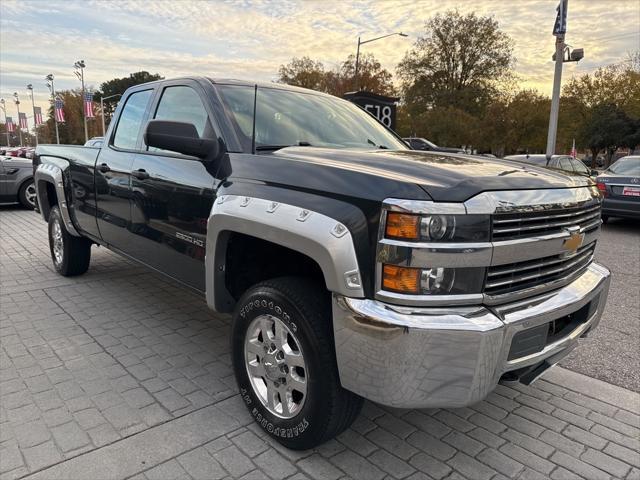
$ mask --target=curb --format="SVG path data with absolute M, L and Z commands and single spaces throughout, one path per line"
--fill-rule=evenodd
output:
M 544 375 L 541 378 L 556 385 L 595 399 L 629 411 L 635 413 L 640 413 L 640 394 L 615 385 L 610 384 L 598 379 L 594 378 L 557 366 L 551 369 Z

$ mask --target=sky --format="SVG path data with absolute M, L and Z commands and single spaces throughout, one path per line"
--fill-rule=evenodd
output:
M 90 87 L 99 87 L 101 82 L 142 70 L 170 77 L 191 74 L 265 81 L 276 80 L 279 66 L 294 57 L 309 56 L 323 62 L 326 68 L 333 68 L 355 51 L 358 35 L 365 39 L 401 31 L 407 34 L 407 39 L 397 36 L 363 45 L 361 53 L 372 53 L 394 74 L 397 63 L 425 31 L 425 22 L 436 13 L 458 8 L 461 13 L 474 12 L 479 15 L 492 15 L 513 39 L 517 73 L 523 88 L 535 88 L 550 95 L 553 75 L 554 38 L 551 34 L 558 0 L 281 0 L 276 1 L 244 0 L 191 1 L 187 0 L 65 0 L 1 0 L 0 5 L 0 96 L 7 101 L 8 114 L 17 117 L 12 100 L 13 91 L 19 93 L 22 104 L 29 103 L 26 84 L 33 83 L 36 105 L 47 107 L 49 95 L 44 78 L 49 72 L 55 75 L 57 90 L 80 87 L 73 71 L 73 62 L 82 59 L 86 62 L 85 79 Z M 569 0 L 567 44 L 585 49 L 585 58 L 579 63 L 565 64 L 563 79 L 592 71 L 601 66 L 625 61 L 631 52 L 640 50 L 640 0 Z

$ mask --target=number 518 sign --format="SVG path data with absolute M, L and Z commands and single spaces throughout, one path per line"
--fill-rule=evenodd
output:
M 396 103 L 398 99 L 393 97 L 388 97 L 365 91 L 351 92 L 344 95 L 345 98 L 357 104 L 378 119 L 385 126 L 393 130 L 395 129 L 396 119 Z

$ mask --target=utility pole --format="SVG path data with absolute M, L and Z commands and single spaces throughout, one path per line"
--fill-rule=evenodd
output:
M 19 107 L 20 103 L 18 93 L 14 91 L 14 102 L 15 102 L 18 114 L 18 120 L 17 125 L 19 133 L 20 145 L 22 148 L 23 144 L 22 129 L 20 123 L 20 111 Z
M 88 140 L 88 134 L 87 119 L 84 104 L 85 106 L 85 95 L 84 72 L 85 64 L 84 60 L 80 60 L 74 63 L 75 73 L 77 77 L 81 82 L 82 96 L 82 106 L 84 126 L 85 142 L 89 141 Z
M 33 119 L 34 125 L 34 129 L 36 147 L 38 144 L 38 135 L 36 122 L 35 113 L 35 105 L 34 101 L 33 88 L 32 84 L 28 84 L 26 88 L 30 91 L 31 98 L 32 102 Z
M 45 78 L 47 81 L 47 86 L 51 93 L 54 117 L 54 120 L 57 144 L 60 144 L 59 135 L 58 123 L 57 121 L 55 111 L 55 97 L 54 78 L 54 74 L 48 74 Z
M 1 97 L 0 102 L 0 107 L 2 110 L 4 114 L 5 122 L 5 130 L 7 143 L 7 147 L 10 147 L 10 137 L 8 129 L 6 112 L 5 99 Z

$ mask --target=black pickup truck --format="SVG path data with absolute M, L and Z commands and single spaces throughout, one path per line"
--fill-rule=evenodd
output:
M 143 263 L 202 293 L 213 311 L 233 313 L 232 357 L 240 393 L 250 412 L 268 433 L 290 448 L 305 450 L 345 430 L 358 414 L 364 398 L 395 407 L 462 407 L 482 400 L 500 381 L 530 383 L 572 350 L 598 323 L 606 301 L 610 271 L 592 261 L 601 223 L 599 191 L 589 179 L 498 159 L 409 150 L 403 140 L 353 104 L 325 94 L 286 86 L 204 78 L 185 78 L 138 85 L 125 92 L 101 148 L 39 145 L 34 163 L 38 208 L 48 225 L 53 266 L 63 275 L 79 275 L 89 268 L 92 243 Z

